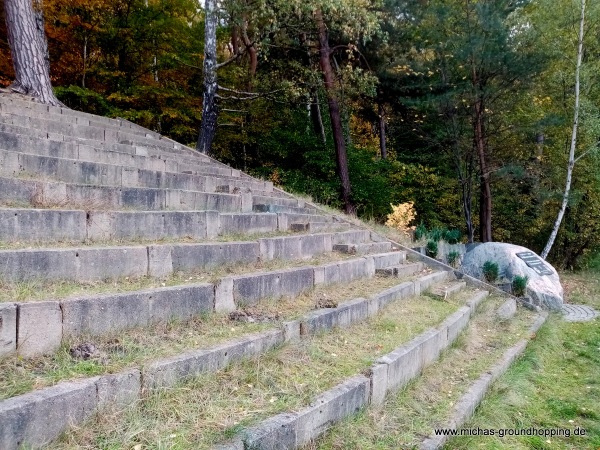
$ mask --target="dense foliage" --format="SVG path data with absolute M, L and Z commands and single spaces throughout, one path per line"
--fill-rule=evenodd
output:
M 459 228 L 467 239 L 486 238 L 486 225 L 491 226 L 493 240 L 522 244 L 539 252 L 548 238 L 562 198 L 573 112 L 575 62 L 581 2 L 568 0 L 390 0 L 372 1 L 311 0 L 307 1 L 225 0 L 219 2 L 219 60 L 228 62 L 219 68 L 220 112 L 213 154 L 220 160 L 334 207 L 342 207 L 328 106 L 320 65 L 315 12 L 320 10 L 326 23 L 337 84 L 334 95 L 341 106 L 353 201 L 360 216 L 384 222 L 394 205 L 413 202 L 417 213 L 416 223 L 429 228 Z M 99 114 L 124 117 L 193 146 L 201 123 L 204 22 L 203 6 L 192 0 L 44 0 L 44 9 L 51 61 L 51 73 L 57 96 L 68 106 Z M 588 5 L 582 74 L 582 107 L 575 173 L 569 205 L 550 258 L 561 267 L 582 264 L 600 250 L 600 155 L 595 151 L 600 130 L 599 102 L 600 4 Z M 0 85 L 7 86 L 13 78 L 3 19 L 0 28 Z

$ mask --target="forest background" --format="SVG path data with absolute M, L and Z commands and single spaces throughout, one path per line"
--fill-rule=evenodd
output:
M 564 218 L 549 258 L 561 269 L 598 264 L 600 249 L 600 155 L 597 151 L 600 134 L 600 5 L 587 4 L 582 41 L 579 37 L 583 0 L 224 0 L 217 3 L 218 123 L 211 156 L 254 175 L 268 179 L 292 192 L 308 194 L 321 203 L 353 210 L 362 218 L 383 221 L 394 205 L 414 201 L 418 222 L 429 228 L 459 228 L 466 240 L 501 241 L 524 245 L 539 253 L 545 246 L 563 200 L 574 118 L 578 48 L 583 48 L 579 73 L 580 103 L 572 185 Z M 69 107 L 103 115 L 126 118 L 193 147 L 198 137 L 202 116 L 205 7 L 193 0 L 45 0 L 43 6 L 50 58 L 51 76 L 57 97 Z M 8 86 L 14 77 L 3 16 L 0 24 L 0 86 Z M 345 147 L 350 185 L 342 189 L 339 146 Z M 327 78 L 324 43 L 333 77 Z

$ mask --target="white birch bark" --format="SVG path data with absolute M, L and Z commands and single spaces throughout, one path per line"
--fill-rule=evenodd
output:
M 550 252 L 556 238 L 567 207 L 570 193 L 573 171 L 575 163 L 575 154 L 579 121 L 580 99 L 580 74 L 582 62 L 584 33 L 586 0 L 581 0 L 581 12 L 579 32 L 578 49 L 577 61 L 575 77 L 575 98 L 574 117 L 568 163 L 566 184 L 561 207 L 556 220 L 554 224 L 553 229 L 546 245 L 540 256 L 545 260 Z

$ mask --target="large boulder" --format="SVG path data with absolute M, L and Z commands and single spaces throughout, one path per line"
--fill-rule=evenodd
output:
M 562 308 L 563 300 L 563 291 L 558 274 L 554 268 L 540 257 L 525 247 L 504 243 L 489 242 L 477 245 L 464 255 L 460 271 L 479 279 L 484 279 L 482 267 L 486 261 L 496 262 L 499 268 L 499 277 L 504 278 L 511 282 L 517 276 L 527 276 L 529 280 L 527 286 L 527 295 L 531 297 L 534 304 L 541 306 L 547 309 L 558 310 Z

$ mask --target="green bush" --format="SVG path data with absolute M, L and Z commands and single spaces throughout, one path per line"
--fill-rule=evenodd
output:
M 427 235 L 427 230 L 422 221 L 415 229 L 414 236 L 415 240 L 418 241 L 426 237 Z
M 437 242 L 443 240 L 446 230 L 441 228 L 433 228 L 428 234 L 428 238 L 432 241 Z
M 450 244 L 458 244 L 460 241 L 462 236 L 460 230 L 456 229 L 452 229 L 454 230 L 444 230 L 443 237 L 444 240 Z
M 436 258 L 436 257 L 438 253 L 438 244 L 436 241 L 430 240 L 427 243 L 426 248 L 427 256 L 431 257 L 432 258 Z
M 528 277 L 526 276 L 515 276 L 515 277 L 512 282 L 512 294 L 518 297 L 523 297 L 525 294 L 528 281 Z
M 485 280 L 490 283 L 494 283 L 497 279 L 499 274 L 499 269 L 498 264 L 491 261 L 486 261 L 484 264 L 482 269 Z
M 458 251 L 452 251 L 450 252 L 449 252 L 447 257 L 447 261 L 450 266 L 455 267 L 459 260 L 460 254 Z

